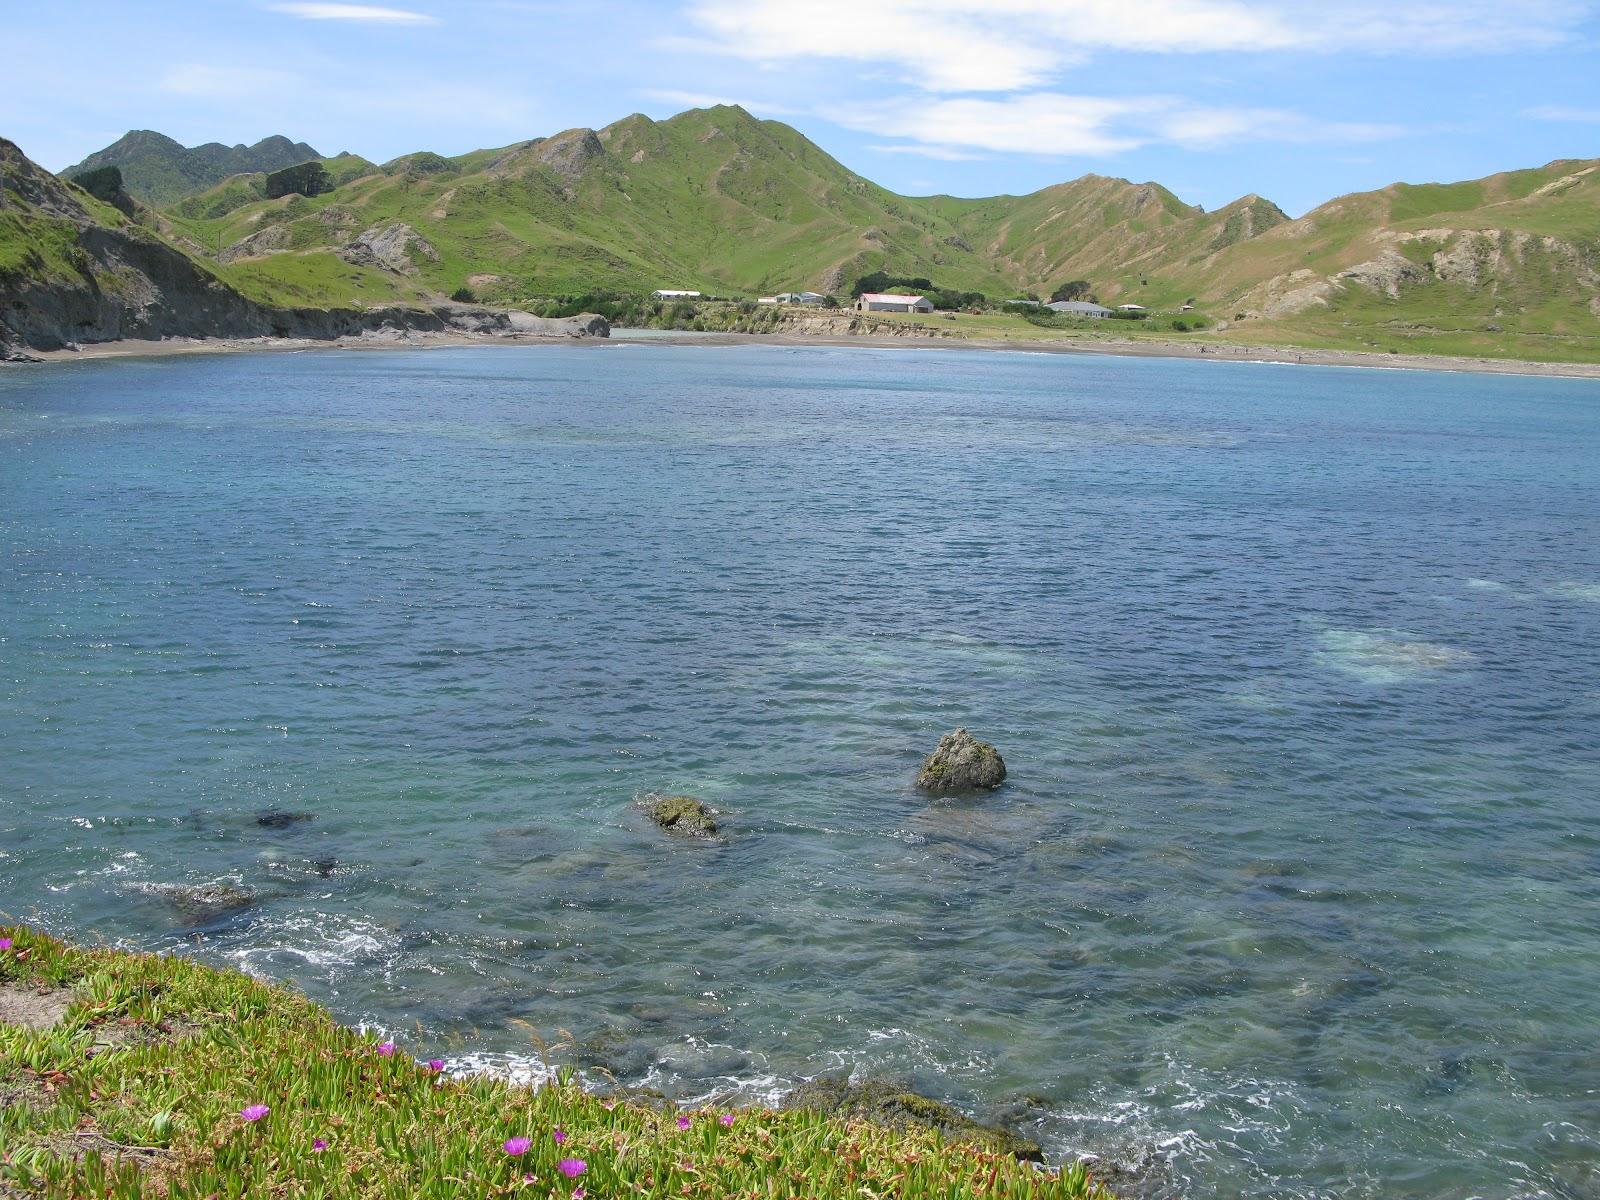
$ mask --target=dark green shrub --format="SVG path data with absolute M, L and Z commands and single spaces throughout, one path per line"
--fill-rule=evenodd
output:
M 71 181 L 97 199 L 106 203 L 112 203 L 123 191 L 123 178 L 119 167 L 112 165 L 92 169 L 73 176 Z
M 331 190 L 331 181 L 321 162 L 313 160 L 308 162 L 284 168 L 266 175 L 264 187 L 267 198 L 274 199 L 293 194 L 311 197 Z

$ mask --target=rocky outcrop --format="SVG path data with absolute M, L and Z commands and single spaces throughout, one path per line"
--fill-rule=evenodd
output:
M 1429 278 L 1428 270 L 1393 250 L 1385 250 L 1373 259 L 1353 266 L 1340 273 L 1339 278 L 1350 280 L 1395 299 L 1400 299 L 1402 287 L 1424 282 Z
M 935 1101 L 886 1080 L 850 1082 L 847 1076 L 822 1076 L 798 1086 L 783 1099 L 783 1110 L 808 1110 L 834 1117 L 860 1119 L 895 1129 L 916 1128 L 935 1130 L 948 1139 L 976 1145 L 992 1152 L 1009 1154 L 1024 1162 L 1044 1162 L 1041 1146 L 1002 1128 L 982 1124 L 951 1106 Z
M 942 736 L 934 751 L 924 760 L 916 781 L 920 789 L 936 792 L 960 792 L 993 789 L 1005 780 L 1006 770 L 1003 760 L 993 745 L 976 739 L 964 727 Z
M 290 248 L 292 237 L 289 229 L 284 224 L 274 224 L 249 235 L 225 248 L 218 256 L 218 262 L 228 264 L 244 258 L 255 257 L 283 251 Z
M 593 163 L 605 156 L 605 148 L 594 130 L 585 128 L 565 131 L 539 143 L 535 155 L 537 161 L 554 172 L 561 181 L 563 193 L 568 199 L 575 198 L 577 184 Z
M 703 838 L 713 838 L 719 833 L 719 827 L 711 810 L 697 798 L 685 795 L 652 795 L 644 798 L 644 810 L 655 824 L 671 833 Z
M 337 252 L 339 257 L 353 265 L 372 267 L 399 274 L 416 274 L 416 260 L 438 261 L 439 254 L 436 248 L 408 224 L 396 222 L 380 228 L 376 227 L 364 231 Z

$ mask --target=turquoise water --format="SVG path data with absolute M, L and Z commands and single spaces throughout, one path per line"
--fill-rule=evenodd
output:
M 463 1065 L 528 1069 L 531 1025 L 587 1067 L 691 1096 L 732 1092 L 757 1100 L 826 1068 L 898 1074 L 975 1112 L 1005 1115 L 1059 1154 L 1093 1153 L 1138 1166 L 1162 1196 L 1600 1196 L 1600 386 L 1591 382 L 1020 354 L 643 344 L 114 360 L 0 373 L 0 910 L 71 936 L 183 951 L 297 983 L 345 1017 L 387 1026 Z M 998 743 L 1012 772 L 1004 790 L 978 800 L 929 800 L 909 788 L 920 755 L 958 723 Z M 724 844 L 676 843 L 639 818 L 636 797 L 662 789 L 697 793 L 727 812 Z M 255 889 L 256 907 L 194 930 L 150 886 L 219 879 Z M 273 810 L 315 814 L 285 829 L 257 824 Z

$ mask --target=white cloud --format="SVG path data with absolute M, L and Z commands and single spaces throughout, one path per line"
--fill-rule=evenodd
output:
M 1323 121 L 1284 110 L 1199 106 L 1175 97 L 1152 96 L 1115 98 L 1038 92 L 999 99 L 959 98 L 937 99 L 915 98 L 826 110 L 823 114 L 836 123 L 876 135 L 908 139 L 905 145 L 873 146 L 875 150 L 948 158 L 972 157 L 975 151 L 1061 157 L 1105 157 L 1159 142 L 1197 149 L 1239 142 L 1279 141 L 1336 143 L 1373 141 L 1404 133 L 1400 126 Z
M 280 3 L 269 6 L 275 11 L 309 20 L 332 20 L 387 24 L 433 24 L 437 21 L 433 16 L 409 10 L 373 5 L 338 3 Z
M 1331 51 L 1410 54 L 1517 50 L 1567 41 L 1587 14 L 1587 6 L 1570 0 L 1457 0 L 1453 3 L 1359 0 L 1331 6 L 1322 0 L 1278 0 L 1249 4 L 1240 0 L 1137 0 L 1136 7 L 1099 0 L 854 0 L 690 0 L 686 15 L 711 38 L 702 47 L 760 62 L 823 58 L 889 65 L 921 89 L 952 92 L 1015 91 L 1037 86 L 1098 51 L 1160 53 Z
M 1524 110 L 1523 115 L 1535 119 L 1557 122 L 1584 123 L 1600 123 L 1600 109 L 1588 109 L 1559 106 L 1541 106 Z
M 1155 102 L 1147 100 L 1122 100 L 1037 92 L 1001 100 L 962 98 L 938 100 L 912 99 L 830 110 L 827 115 L 838 124 L 879 135 L 908 139 L 925 148 L 973 148 L 989 151 L 1057 156 L 1108 155 L 1135 148 L 1142 140 L 1113 132 L 1113 122 L 1132 113 L 1150 109 Z
M 891 154 L 914 155 L 944 161 L 981 161 L 986 157 L 980 154 L 957 150 L 947 147 L 916 144 L 870 144 L 864 147 L 868 151 Z

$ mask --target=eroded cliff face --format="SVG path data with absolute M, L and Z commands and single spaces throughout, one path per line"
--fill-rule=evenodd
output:
M 8 348 L 59 349 L 70 345 L 124 339 L 289 337 L 327 339 L 381 332 L 407 331 L 522 336 L 608 336 L 605 320 L 591 315 L 560 321 L 541 321 L 526 314 L 444 303 L 422 308 L 340 309 L 284 309 L 263 305 L 244 296 L 197 261 L 126 214 L 101 203 L 35 165 L 12 143 L 0 138 L 0 359 Z

